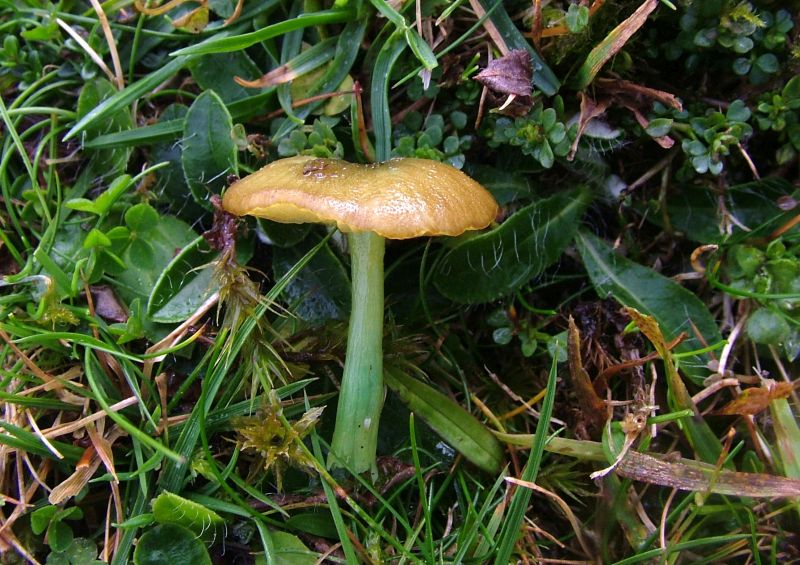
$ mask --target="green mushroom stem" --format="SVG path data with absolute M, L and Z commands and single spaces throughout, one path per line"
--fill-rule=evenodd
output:
M 352 308 L 349 323 L 347 348 L 328 467 L 346 467 L 358 474 L 369 471 L 375 479 L 377 471 L 376 456 L 379 422 L 384 398 L 383 367 L 384 275 L 383 262 L 385 238 L 371 232 L 348 233 L 351 258 L 352 282 Z

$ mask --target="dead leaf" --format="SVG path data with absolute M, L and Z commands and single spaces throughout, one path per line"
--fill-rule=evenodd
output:
M 583 367 L 580 350 L 580 334 L 574 319 L 570 316 L 567 342 L 570 378 L 572 386 L 581 409 L 581 414 L 592 429 L 597 432 L 603 429 L 608 418 L 608 411 L 605 402 L 597 393 L 587 372 Z
M 106 285 L 95 285 L 90 288 L 91 294 L 94 304 L 95 313 L 108 321 L 119 323 L 125 323 L 128 319 L 128 314 L 115 295 L 111 287 Z
M 790 395 L 793 388 L 793 384 L 786 382 L 779 382 L 762 387 L 751 387 L 744 390 L 738 397 L 715 413 L 719 415 L 755 415 L 761 412 L 767 408 L 772 400 L 786 398 Z
M 575 76 L 575 85 L 578 90 L 583 90 L 592 82 L 605 63 L 618 53 L 631 37 L 638 31 L 658 5 L 658 0 L 645 0 L 634 13 L 615 28 L 590 52 L 582 66 L 578 70 Z
M 261 78 L 253 80 L 247 80 L 237 76 L 234 77 L 234 81 L 241 86 L 248 88 L 263 88 L 287 83 L 295 79 L 301 75 L 293 68 L 291 64 L 287 63 L 275 68 L 262 76 Z
M 521 97 L 530 97 L 532 90 L 532 79 L 533 75 L 530 55 L 526 50 L 516 49 L 502 57 L 489 62 L 486 68 L 473 78 L 496 93 L 513 95 Z
M 178 18 L 172 22 L 174 27 L 193 34 L 199 34 L 205 29 L 209 22 L 209 9 L 205 5 L 201 5 L 193 10 Z
M 742 497 L 800 497 L 800 480 L 766 474 L 738 472 L 718 469 L 714 466 L 686 459 L 673 462 L 655 456 L 630 450 L 616 468 L 616 472 L 623 477 L 648 483 L 676 488 L 681 490 L 712 493 Z
M 570 152 L 567 158 L 570 162 L 573 160 L 578 147 L 578 144 L 586 128 L 591 120 L 603 114 L 607 109 L 610 104 L 610 100 L 604 100 L 597 102 L 585 93 L 580 93 L 581 100 L 577 134 L 575 139 L 571 147 Z

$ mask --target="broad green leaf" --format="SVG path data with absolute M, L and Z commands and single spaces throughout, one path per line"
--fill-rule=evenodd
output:
M 215 292 L 219 289 L 219 284 L 214 278 L 215 263 L 219 254 L 210 248 L 202 236 L 198 237 L 182 249 L 165 268 L 159 277 L 149 297 L 147 308 L 147 314 L 152 321 L 160 323 L 175 323 L 184 321 L 192 314 Z M 236 245 L 237 259 L 240 264 L 245 264 L 252 255 L 252 247 L 247 240 L 242 240 Z
M 182 145 L 174 139 L 167 140 L 156 140 L 152 147 L 150 155 L 153 163 L 169 163 L 156 172 L 157 181 L 153 191 L 169 202 L 180 202 L 180 216 L 184 218 L 200 217 L 206 211 L 190 197 L 190 191 L 183 171 L 182 158 Z M 162 112 L 156 125 L 177 123 L 179 127 L 178 133 L 184 129 L 186 115 L 189 107 L 181 104 L 171 104 Z
M 732 239 L 739 240 L 768 234 L 783 222 L 788 220 L 793 211 L 784 212 L 776 205 L 779 198 L 792 194 L 793 186 L 785 180 L 778 178 L 768 178 L 763 180 L 727 187 L 722 196 L 727 211 L 743 225 L 757 233 L 746 232 L 736 225 L 731 225 Z M 667 207 L 670 223 L 674 230 L 682 232 L 691 240 L 701 243 L 720 243 L 727 239 L 719 212 L 720 206 L 720 195 L 696 186 L 685 186 L 680 191 L 670 195 L 667 201 Z M 648 218 L 662 226 L 662 215 L 656 212 L 648 214 Z
M 402 371 L 387 367 L 383 373 L 388 387 L 399 396 L 409 409 L 420 417 L 446 441 L 467 459 L 480 468 L 490 473 L 497 473 L 502 466 L 503 452 L 501 445 L 492 433 L 473 416 L 458 404 L 430 386 L 407 375 Z
M 235 82 L 234 77 L 239 77 L 246 80 L 253 80 L 262 74 L 244 50 L 235 52 L 203 55 L 190 62 L 189 68 L 195 81 L 204 90 L 214 90 L 225 103 L 230 103 L 234 101 L 250 97 L 256 90 L 242 86 Z
M 198 236 L 195 240 L 184 247 L 170 262 L 161 273 L 152 290 L 147 303 L 147 314 L 153 321 L 161 323 L 174 323 L 184 321 L 218 289 L 213 280 L 213 263 L 219 255 L 209 247 L 202 236 Z
M 190 529 L 174 524 L 159 524 L 142 535 L 136 547 L 134 554 L 134 565 L 175 565 L 180 564 L 203 565 L 211 565 L 211 560 L 204 544 Z
M 531 187 L 527 176 L 521 173 L 482 164 L 465 166 L 465 171 L 472 177 L 490 191 L 499 204 L 503 205 L 511 202 L 526 201 L 531 197 Z
M 280 247 L 290 247 L 296 245 L 307 237 L 313 226 L 312 224 L 287 224 L 259 218 L 258 223 L 259 228 L 269 239 L 271 244 Z
M 182 161 L 185 178 L 196 201 L 202 205 L 210 207 L 208 200 L 212 193 L 219 193 L 226 184 L 227 175 L 237 173 L 237 150 L 231 134 L 233 126 L 231 117 L 223 102 L 214 91 L 207 90 L 196 99 L 187 112 L 183 138 L 183 146 Z
M 326 512 L 304 512 L 293 514 L 286 520 L 286 524 L 293 530 L 308 533 L 312 535 L 330 539 L 336 539 L 337 535 L 337 531 L 333 520 L 330 514 Z
M 581 230 L 575 239 L 589 277 L 601 298 L 610 294 L 618 301 L 652 317 L 656 320 L 666 340 L 671 342 L 682 332 L 686 332 L 688 338 L 676 348 L 676 352 L 687 352 L 718 344 L 722 339 L 715 321 L 705 304 L 695 295 L 672 280 L 616 254 L 603 240 Z M 706 367 L 708 357 L 702 354 L 681 359 L 682 369 L 694 382 L 701 382 L 708 374 Z M 695 331 L 700 333 L 702 340 L 696 336 Z
M 320 558 L 319 554 L 310 550 L 303 543 L 298 537 L 290 533 L 277 530 L 272 530 L 270 534 L 272 541 L 275 554 L 273 562 L 276 565 L 314 565 L 319 562 Z
M 572 241 L 582 215 L 592 196 L 586 188 L 562 192 L 521 209 L 499 226 L 491 231 L 463 239 L 444 255 L 434 274 L 434 284 L 441 293 L 452 300 L 465 303 L 479 303 L 488 302 L 515 291 L 557 260 L 563 251 Z
M 224 519 L 214 511 L 198 503 L 169 492 L 162 492 L 152 503 L 153 516 L 156 522 L 163 524 L 174 524 L 184 527 L 191 531 L 197 536 L 209 541 L 213 541 L 218 532 L 224 527 Z
M 332 320 L 346 320 L 350 310 L 350 282 L 345 269 L 328 245 L 324 245 L 287 286 L 283 294 L 284 299 L 288 302 L 290 310 L 300 318 L 312 324 L 319 324 Z M 285 248 L 275 247 L 273 251 L 273 272 L 276 279 L 282 278 L 316 243 L 307 240 L 292 247 Z
M 137 297 L 146 303 L 162 272 L 171 263 L 176 252 L 193 241 L 198 236 L 187 223 L 170 216 L 159 217 L 156 223 L 149 227 L 142 233 L 132 231 L 130 244 L 122 254 L 123 261 L 127 265 L 127 269 L 115 277 L 116 281 L 115 291 L 129 304 Z

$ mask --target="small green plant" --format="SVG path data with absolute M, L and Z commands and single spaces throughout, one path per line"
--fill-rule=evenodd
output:
M 492 130 L 488 133 L 490 146 L 495 148 L 505 145 L 509 145 L 520 148 L 523 154 L 533 157 L 545 170 L 551 168 L 555 162 L 556 157 L 564 157 L 568 154 L 575 135 L 575 128 L 568 128 L 560 118 L 555 108 L 546 108 L 539 102 L 526 116 L 513 119 L 503 116 L 495 119 Z
M 314 121 L 310 127 L 304 127 L 293 131 L 279 142 L 277 150 L 280 157 L 288 157 L 298 155 L 312 155 L 319 158 L 342 158 L 344 154 L 344 147 L 337 137 L 333 129 L 339 122 L 339 117 L 322 116 Z
M 738 2 L 730 0 L 715 0 L 707 2 L 694 2 L 687 5 L 679 21 L 679 34 L 671 41 L 664 42 L 663 48 L 666 57 L 671 60 L 682 59 L 687 72 L 707 71 L 713 62 L 721 55 L 723 60 L 730 61 L 730 68 L 736 75 L 747 76 L 750 84 L 762 84 L 779 71 L 783 54 L 787 46 L 787 35 L 794 25 L 790 12 L 782 9 L 775 12 L 755 8 L 751 2 Z
M 776 159 L 779 164 L 786 164 L 795 159 L 800 151 L 800 76 L 796 76 L 788 81 L 780 92 L 774 92 L 763 95 L 756 107 L 755 121 L 761 131 L 772 131 L 777 133 L 781 144 L 776 153 Z
M 82 510 L 77 507 L 61 508 L 54 505 L 48 505 L 31 512 L 31 530 L 38 535 L 45 533 L 45 540 L 51 550 L 46 562 L 50 565 L 91 565 L 103 563 L 97 559 L 97 548 L 95 543 L 88 539 L 75 537 L 72 528 L 65 522 L 82 520 L 83 516 Z
M 783 238 L 772 240 L 766 247 L 747 244 L 736 244 L 727 252 L 726 273 L 730 280 L 730 286 L 741 292 L 743 297 L 754 296 L 755 308 L 748 319 L 746 330 L 753 341 L 760 344 L 782 346 L 788 359 L 793 361 L 800 353 L 800 320 L 796 312 L 800 302 L 800 248 L 796 243 L 788 247 Z
M 688 111 L 667 110 L 663 105 L 655 103 L 655 114 L 662 116 L 651 121 L 646 131 L 652 137 L 661 137 L 673 131 L 683 135 L 681 147 L 694 171 L 699 174 L 710 173 L 716 176 L 722 172 L 725 165 L 724 158 L 728 156 L 733 148 L 741 147 L 742 143 L 753 134 L 753 130 L 749 123 L 752 113 L 743 100 L 734 100 L 724 113 L 718 110 L 708 109 L 701 115 L 693 115 Z
M 396 135 L 396 144 L 391 153 L 393 157 L 412 157 L 435 160 L 445 162 L 457 168 L 461 168 L 465 161 L 464 152 L 469 150 L 473 139 L 470 135 L 459 135 L 458 131 L 464 129 L 467 123 L 467 116 L 463 112 L 455 111 L 448 115 L 452 128 L 447 128 L 443 115 L 434 114 L 423 120 L 422 115 L 417 112 L 412 112 L 407 115 L 403 123 L 404 128 L 398 128 Z M 448 129 L 452 129 L 452 133 L 445 135 Z
M 519 315 L 513 306 L 509 308 L 501 308 L 494 311 L 486 318 L 487 324 L 491 327 L 495 328 L 492 333 L 492 340 L 499 345 L 509 345 L 516 336 L 518 340 L 521 353 L 526 357 L 531 357 L 539 350 L 542 345 L 546 346 L 548 351 L 552 355 L 558 354 L 551 344 L 553 337 L 542 331 L 528 315 Z

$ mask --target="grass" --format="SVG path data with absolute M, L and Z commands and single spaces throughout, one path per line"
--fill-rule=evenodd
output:
M 4 563 L 160 563 L 153 548 L 179 552 L 173 561 L 207 563 L 304 563 L 787 562 L 797 560 L 800 432 L 795 378 L 800 339 L 797 204 L 800 104 L 796 17 L 762 2 L 670 3 L 592 1 L 587 24 L 565 24 L 570 2 L 386 2 L 186 1 L 161 11 L 155 2 L 0 2 L 0 200 L 0 561 Z M 380 425 L 377 477 L 327 467 L 351 305 L 345 237 L 333 229 L 229 218 L 215 201 L 231 182 L 275 159 L 299 153 L 364 162 L 403 155 L 449 162 L 485 185 L 502 206 L 497 222 L 480 235 L 390 242 L 386 249 L 384 359 L 387 390 Z M 488 88 L 472 77 L 515 48 L 527 53 L 505 68 L 516 84 L 530 82 L 531 94 L 510 99 L 501 77 Z

